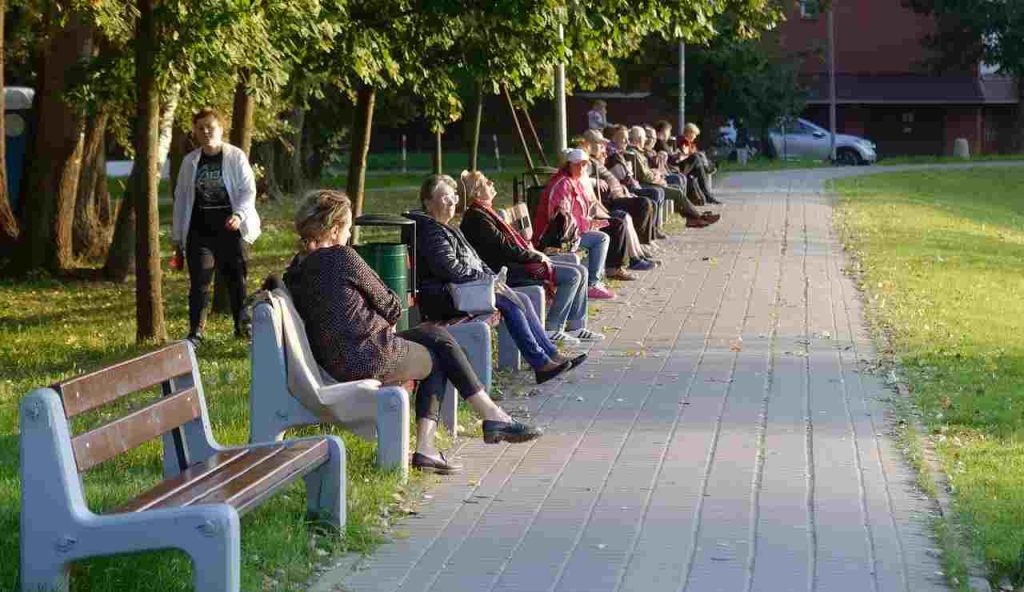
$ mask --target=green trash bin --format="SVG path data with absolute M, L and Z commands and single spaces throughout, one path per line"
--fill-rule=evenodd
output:
M 377 272 L 385 284 L 398 295 L 402 313 L 397 324 L 397 331 L 406 330 L 409 326 L 409 294 L 412 290 L 409 271 L 409 245 L 402 243 L 368 243 L 353 246 L 368 265 Z M 414 221 L 397 216 L 379 215 L 366 215 L 355 218 L 355 224 L 361 226 L 414 226 Z
M 398 330 L 408 329 L 408 295 L 409 287 L 407 269 L 407 248 L 405 244 L 383 243 L 369 243 L 354 247 L 371 268 L 375 270 L 387 286 L 399 296 L 402 312 L 397 326 Z

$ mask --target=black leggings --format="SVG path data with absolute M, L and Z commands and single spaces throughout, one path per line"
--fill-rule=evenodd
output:
M 623 220 L 618 218 L 611 218 L 608 225 L 599 229 L 610 237 L 607 255 L 605 263 L 605 267 L 609 269 L 619 268 L 623 266 L 626 255 L 627 243 L 626 231 Z
M 429 419 L 437 421 L 441 402 L 444 396 L 447 382 L 451 381 L 464 400 L 484 389 L 462 349 L 445 328 L 429 325 L 421 325 L 398 333 L 398 337 L 420 344 L 429 350 L 432 361 L 432 369 L 429 375 L 418 384 L 415 405 L 417 419 Z
M 652 201 L 640 196 L 631 198 L 611 198 L 606 200 L 605 204 L 609 209 L 625 211 L 630 214 L 641 244 L 649 244 L 655 236 L 656 224 L 655 207 Z
M 190 286 L 188 298 L 189 310 L 190 335 L 196 335 L 202 332 L 205 324 L 205 310 L 209 301 L 209 289 L 215 269 L 219 271 L 221 280 L 226 283 L 236 330 L 240 329 L 241 312 L 246 290 L 247 263 L 244 245 L 239 231 L 231 231 L 223 228 L 230 211 L 223 216 L 196 216 L 190 225 L 185 254 L 188 267 Z
M 710 183 L 708 172 L 703 161 L 696 153 L 679 162 L 679 170 L 688 177 L 691 181 L 696 183 L 697 188 L 704 196 L 711 196 Z

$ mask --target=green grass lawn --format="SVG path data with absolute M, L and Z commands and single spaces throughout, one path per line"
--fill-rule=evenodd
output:
M 0 436 L 0 590 L 16 590 L 19 555 L 18 545 L 20 496 L 18 450 L 18 401 L 30 390 L 152 349 L 135 345 L 134 284 L 76 281 L 37 276 L 20 280 L 0 280 Z M 364 552 L 373 548 L 392 521 L 414 505 L 427 480 L 419 477 L 403 487 L 394 476 L 374 469 L 375 446 L 332 428 L 314 428 L 297 433 L 341 433 L 348 448 L 348 526 L 343 540 L 317 531 L 304 521 L 305 503 L 302 481 L 242 520 L 242 589 L 247 590 L 301 590 L 315 566 L 344 551 Z M 215 437 L 223 444 L 245 444 L 248 433 L 248 396 L 251 374 L 248 345 L 231 337 L 231 320 L 222 315 L 211 318 L 207 339 L 198 355 Z M 73 566 L 73 590 L 164 591 L 192 589 L 188 557 L 176 551 L 88 560 Z M 102 465 L 84 476 L 90 507 L 97 511 L 115 507 L 156 483 L 160 475 L 159 445 L 154 442 Z M 292 225 L 295 200 L 259 204 L 265 232 L 250 251 L 249 291 L 254 291 L 269 272 L 281 272 L 297 246 Z M 165 266 L 163 290 L 170 339 L 182 338 L 187 332 L 187 274 L 169 272 Z M 367 193 L 366 212 L 399 212 L 417 205 L 416 191 L 387 189 L 420 184 L 421 174 L 379 184 L 383 189 Z M 503 201 L 510 201 L 511 173 L 497 178 Z M 168 226 L 162 227 L 165 263 L 170 255 Z M 364 233 L 364 240 L 377 240 L 390 235 L 380 231 Z M 169 204 L 161 204 L 162 220 L 169 221 Z M 461 422 L 472 427 L 474 421 L 463 412 Z M 325 183 L 344 186 L 344 178 Z
M 996 582 L 1008 577 L 1017 589 L 1024 581 L 1024 304 L 1024 168 L 900 172 L 837 181 L 841 199 L 839 222 L 844 239 L 859 261 L 871 325 L 885 337 L 899 363 L 899 371 L 912 390 L 917 409 L 952 483 L 956 516 L 975 553 L 983 560 Z

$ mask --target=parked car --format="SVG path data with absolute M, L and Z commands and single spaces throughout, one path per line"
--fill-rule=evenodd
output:
M 830 132 L 804 119 L 795 119 L 769 130 L 769 137 L 774 154 L 779 158 L 791 159 L 827 160 L 830 156 Z M 850 165 L 869 164 L 877 161 L 876 145 L 867 139 L 847 134 L 835 134 L 836 164 Z

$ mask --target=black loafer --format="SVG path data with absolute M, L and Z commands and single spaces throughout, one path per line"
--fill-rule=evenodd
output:
M 462 465 L 450 461 L 444 457 L 443 453 L 438 452 L 440 459 L 435 459 L 431 458 L 416 452 L 412 455 L 411 466 L 419 470 L 445 475 L 457 473 L 462 470 Z
M 569 360 L 570 368 L 575 368 L 582 364 L 588 357 L 588 353 L 583 353 L 574 357 Z
M 506 441 L 512 443 L 519 443 L 528 441 L 540 437 L 543 433 L 541 429 L 517 421 L 505 422 L 488 420 L 484 420 L 482 427 L 484 441 L 489 444 L 498 443 L 502 441 Z
M 571 361 L 566 361 L 550 369 L 546 370 L 535 370 L 535 376 L 536 384 L 542 384 L 554 378 L 570 369 L 571 365 Z

